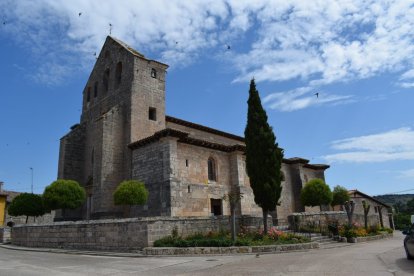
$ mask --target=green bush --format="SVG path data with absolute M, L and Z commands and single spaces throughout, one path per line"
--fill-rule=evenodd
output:
M 263 245 L 282 244 L 303 243 L 311 241 L 308 238 L 289 233 L 287 234 L 275 229 L 271 228 L 268 235 L 263 235 L 263 232 L 243 232 L 239 234 L 235 242 L 232 241 L 229 233 L 218 232 L 210 232 L 206 234 L 202 234 L 200 233 L 189 236 L 185 238 L 178 236 L 175 237 L 171 235 L 160 239 L 154 242 L 154 247 L 227 247 L 235 245 L 236 246 L 248 246 Z
M 128 180 L 120 183 L 120 184 L 115 191 L 113 195 L 115 205 L 142 205 L 146 203 L 148 198 L 148 191 L 145 187 L 144 183 L 136 180 Z
M 46 187 L 43 196 L 43 201 L 45 206 L 47 210 L 66 209 L 74 209 L 80 207 L 86 199 L 86 194 L 84 188 L 79 185 L 79 183 L 73 180 L 68 180 L 60 179 L 55 181 L 50 185 Z
M 314 206 L 329 205 L 332 201 L 333 196 L 329 186 L 321 179 L 316 178 L 311 180 L 302 188 L 300 196 L 301 201 L 304 206 Z
M 22 193 L 14 198 L 8 208 L 9 215 L 14 216 L 26 216 L 26 223 L 28 217 L 31 216 L 36 217 L 41 216 L 45 213 L 45 209 L 43 204 L 42 197 L 39 195 L 28 193 Z
M 410 227 L 411 226 L 411 222 L 410 219 L 411 215 L 409 214 L 403 213 L 399 213 L 394 215 L 394 219 L 395 227 L 397 230 L 404 230 Z

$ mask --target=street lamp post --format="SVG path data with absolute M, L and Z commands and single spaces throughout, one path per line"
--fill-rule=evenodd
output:
M 34 168 L 30 167 L 31 173 L 31 192 L 33 195 L 33 169 Z

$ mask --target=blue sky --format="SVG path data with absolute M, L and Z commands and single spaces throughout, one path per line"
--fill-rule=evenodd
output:
M 414 190 L 414 1 L 218 1 L 91 1 L 1 0 L 0 5 L 0 79 L 1 83 L 0 138 L 0 181 L 4 181 L 6 190 L 30 191 L 32 166 L 34 174 L 34 191 L 39 193 L 56 178 L 59 144 L 59 140 L 80 117 L 81 94 L 95 60 L 94 53 L 98 54 L 112 24 L 112 36 L 122 40 L 150 58 L 169 64 L 166 93 L 167 114 L 242 136 L 245 128 L 249 80 L 254 77 L 264 105 L 280 146 L 285 149 L 285 157 L 304 157 L 315 163 L 324 163 L 332 165 L 326 172 L 326 181 L 330 186 L 341 185 L 350 189 L 355 188 L 372 195 Z

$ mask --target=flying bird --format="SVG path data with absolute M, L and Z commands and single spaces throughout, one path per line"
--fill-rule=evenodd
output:
M 3 25 L 6 25 L 6 21 L 3 21 Z
M 228 51 L 229 49 L 230 51 L 231 47 L 230 45 L 226 45 Z
M 78 13 L 79 17 L 82 15 L 82 12 L 80 12 Z
M 319 93 L 318 92 L 314 94 L 317 98 L 319 97 Z

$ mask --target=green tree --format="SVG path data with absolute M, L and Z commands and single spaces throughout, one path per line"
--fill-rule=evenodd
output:
M 41 216 L 45 213 L 45 209 L 43 205 L 42 197 L 39 195 L 28 193 L 22 193 L 14 198 L 8 208 L 8 214 L 12 216 L 26 216 L 26 224 L 28 221 L 28 217 L 31 216 L 36 217 Z
M 246 157 L 246 165 L 247 173 L 250 179 L 250 185 L 253 191 L 255 203 L 262 208 L 264 227 L 265 234 L 267 231 L 267 218 L 270 211 L 274 211 L 280 198 L 282 188 L 281 183 L 282 180 L 281 167 L 283 156 L 283 150 L 279 148 L 276 142 L 276 138 L 271 127 L 268 125 L 266 113 L 262 106 L 259 94 L 256 88 L 254 79 L 252 79 L 250 84 L 248 104 L 247 124 L 245 129 Z
M 337 185 L 338 186 L 335 186 L 332 193 L 333 197 L 331 204 L 333 206 L 340 205 L 344 205 L 345 203 L 346 202 L 350 200 L 350 197 L 347 189 L 341 186 Z
M 122 182 L 121 182 L 115 191 L 113 195 L 115 205 L 122 205 L 129 206 L 129 211 L 132 205 L 142 205 L 146 203 L 148 198 L 148 191 L 145 186 L 145 184 L 139 181 L 135 180 L 127 180 Z
M 45 188 L 43 195 L 43 199 L 46 209 L 50 210 L 63 209 L 76 209 L 82 205 L 86 198 L 86 194 L 84 188 L 79 185 L 79 183 L 73 180 L 68 180 L 60 179 L 55 181 L 51 184 Z
M 316 206 L 329 205 L 332 201 L 333 196 L 329 186 L 321 179 L 316 178 L 311 180 L 307 183 L 305 185 L 302 189 L 300 197 L 303 205 L 308 206 Z

